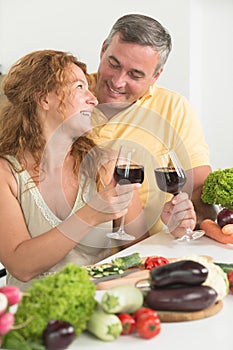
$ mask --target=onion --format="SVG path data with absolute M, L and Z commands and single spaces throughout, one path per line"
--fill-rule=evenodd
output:
M 222 228 L 224 226 L 228 224 L 233 224 L 233 210 L 232 210 L 225 208 L 223 209 L 218 213 L 217 217 L 217 221 L 218 225 Z

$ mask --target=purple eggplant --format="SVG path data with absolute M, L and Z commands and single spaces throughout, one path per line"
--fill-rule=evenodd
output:
M 155 268 L 150 271 L 150 282 L 151 288 L 163 287 L 167 287 L 177 285 L 201 285 L 206 279 L 208 275 L 208 269 L 204 266 L 196 261 L 190 260 L 182 260 L 160 266 Z
M 217 297 L 217 292 L 212 288 L 208 286 L 191 286 L 185 287 L 172 289 L 162 288 L 151 290 L 145 295 L 145 304 L 146 306 L 155 310 L 174 311 L 196 311 L 204 309 L 212 305 L 216 301 Z
M 71 344 L 75 337 L 75 331 L 73 327 L 69 322 L 51 319 L 48 323 L 42 335 L 42 339 L 44 344 L 45 345 L 47 350 L 61 350 L 65 349 Z

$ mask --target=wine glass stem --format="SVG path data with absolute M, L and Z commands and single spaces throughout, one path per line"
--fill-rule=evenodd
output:
M 120 226 L 118 232 L 121 234 L 125 233 L 124 232 L 124 228 L 125 216 L 122 216 Z

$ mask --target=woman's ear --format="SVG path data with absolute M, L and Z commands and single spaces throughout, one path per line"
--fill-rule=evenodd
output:
M 36 101 L 38 104 L 39 105 L 45 110 L 48 110 L 49 109 L 49 105 L 48 101 L 47 96 L 46 94 L 42 95 L 41 95 L 38 93 L 36 93 L 35 96 Z

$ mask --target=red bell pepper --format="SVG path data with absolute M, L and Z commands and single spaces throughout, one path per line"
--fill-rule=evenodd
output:
M 151 256 L 153 257 L 147 257 L 144 264 L 146 269 L 150 270 L 156 267 L 169 263 L 168 259 L 164 258 L 166 257 L 158 256 L 153 256 L 155 257 Z

